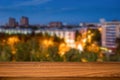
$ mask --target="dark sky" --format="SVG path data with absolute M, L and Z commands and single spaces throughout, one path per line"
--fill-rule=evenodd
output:
M 64 23 L 75 24 L 79 24 L 81 22 L 98 22 L 100 18 L 105 18 L 107 20 L 113 20 L 115 19 L 120 20 L 120 0 L 0 0 L 0 24 L 4 24 L 8 22 L 8 18 L 11 17 L 13 17 L 17 19 L 18 22 L 21 16 L 25 16 L 29 17 L 31 25 L 32 24 L 46 24 L 50 22 L 51 21 L 62 21 Z

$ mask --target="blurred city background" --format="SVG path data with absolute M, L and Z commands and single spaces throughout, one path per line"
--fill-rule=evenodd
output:
M 54 62 L 97 62 L 116 61 L 120 61 L 120 15 L 119 17 L 120 11 L 119 0 L 103 0 L 99 1 L 93 0 L 89 2 L 88 0 L 71 0 L 67 1 L 67 0 L 63 1 L 57 0 L 19 0 L 20 1 L 15 0 L 11 1 L 12 0 L 1 0 L 0 3 L 0 60 L 1 62 L 8 61 L 16 62 L 17 61 L 25 61 Z

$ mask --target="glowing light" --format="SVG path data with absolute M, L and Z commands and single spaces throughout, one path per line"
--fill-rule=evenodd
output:
M 46 40 L 45 40 L 42 42 L 46 45 L 48 45 L 48 41 Z
M 91 43 L 92 37 L 91 35 L 88 35 L 88 42 Z
M 8 39 L 7 43 L 12 46 L 16 43 L 19 42 L 19 38 L 17 37 L 12 37 L 8 38 Z
M 84 39 L 82 40 L 84 44 L 85 43 L 87 42 L 87 39 Z
M 83 51 L 83 48 L 81 44 L 78 45 L 78 50 Z
M 59 53 L 62 57 L 68 50 L 69 52 L 69 48 L 65 43 L 61 43 L 59 47 Z
M 16 55 L 16 50 L 14 48 L 12 51 L 13 56 L 15 53 Z
M 100 49 L 105 51 L 109 51 L 107 50 L 109 49 L 102 47 Z
M 11 47 L 13 56 L 16 52 L 16 50 L 14 46 L 14 45 L 20 41 L 18 37 L 14 36 L 9 38 L 8 37 L 7 44 L 9 44 Z
M 75 48 L 75 41 L 70 39 L 66 39 L 65 41 L 67 46 L 71 48 Z
M 44 41 L 43 39 L 43 43 L 46 47 L 50 46 L 54 44 L 52 40 L 51 39 L 49 40 L 45 39 Z
M 70 48 L 75 48 L 76 44 L 75 46 L 75 42 L 74 44 L 69 45 L 72 47 Z
M 48 43 L 49 45 L 53 45 L 53 41 L 49 40 Z
M 100 49 L 98 45 L 94 43 L 90 44 L 88 47 L 87 45 L 87 50 L 93 52 L 97 52 L 95 53 L 99 52 Z
M 83 62 L 88 62 L 87 59 L 83 58 L 80 60 Z
M 98 29 L 101 33 L 102 32 L 102 28 L 101 27 Z
M 108 50 L 109 53 L 112 53 L 112 50 Z
M 88 30 L 88 34 L 92 33 L 90 32 L 92 31 Z
M 66 39 L 66 41 L 65 39 L 66 43 L 74 43 L 74 40 Z

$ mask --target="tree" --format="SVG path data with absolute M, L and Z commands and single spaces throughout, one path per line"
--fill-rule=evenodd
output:
M 120 38 L 117 38 L 116 41 L 117 46 L 116 51 L 117 54 L 120 54 Z
M 97 29 L 87 29 L 90 30 L 93 35 L 92 38 L 92 42 L 99 42 L 97 43 L 101 44 L 101 34 L 99 30 Z
M 58 46 L 51 46 L 49 47 L 48 48 L 48 57 L 50 61 L 58 61 L 56 62 L 60 61 L 64 61 L 63 60 L 58 53 L 59 49 L 58 51 Z
M 96 53 L 84 51 L 84 52 L 81 53 L 81 60 L 83 62 L 82 60 L 86 60 L 86 62 L 93 62 L 97 61 L 98 57 L 98 54 Z
M 39 52 L 39 43 L 37 39 L 36 38 L 35 36 L 34 38 L 33 38 L 28 41 L 27 42 L 30 47 L 30 55 L 31 59 L 30 57 L 31 60 L 29 61 L 34 61 L 33 56 L 34 58 L 36 54 L 36 57 Z
M 80 54 L 79 50 L 75 49 L 70 49 L 69 51 L 65 53 L 65 60 L 68 62 L 80 62 L 81 55 Z
M 9 45 L 1 45 L 0 43 L 0 61 L 4 61 L 2 62 L 8 61 L 12 61 L 12 51 Z
M 82 36 L 80 32 L 77 30 L 75 34 L 75 41 L 76 41 L 80 40 L 78 38 Z
M 31 55 L 30 52 L 30 50 L 31 52 L 30 47 L 32 47 L 27 44 L 29 43 L 19 42 L 20 43 L 16 44 L 16 54 L 15 55 L 16 61 L 30 61 L 31 60 L 31 56 L 29 55 Z
M 119 61 L 120 61 L 120 54 L 112 54 L 111 56 L 110 54 L 109 61 L 116 61 L 114 62 Z
M 56 35 L 53 36 L 54 42 L 58 43 L 63 42 L 64 42 L 64 39 L 61 39 Z

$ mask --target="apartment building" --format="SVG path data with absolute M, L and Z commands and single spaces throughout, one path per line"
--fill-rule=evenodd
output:
M 112 21 L 114 22 L 103 22 L 101 23 L 102 29 L 102 46 L 105 47 L 112 49 L 115 49 L 116 47 L 116 38 L 119 37 L 120 37 L 120 22 L 116 21 Z

